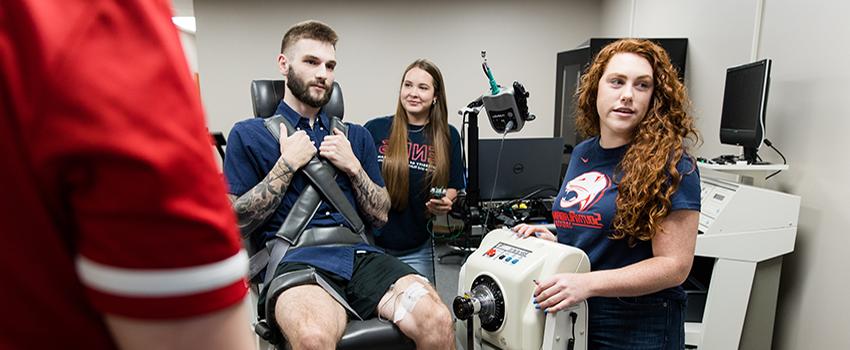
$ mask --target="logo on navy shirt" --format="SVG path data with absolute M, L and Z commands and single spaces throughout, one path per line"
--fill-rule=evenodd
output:
M 408 141 L 407 145 L 409 165 L 409 168 L 422 171 L 427 171 L 429 167 L 429 161 L 433 156 L 433 146 L 426 144 L 419 144 Z M 389 140 L 384 139 L 378 149 L 378 161 L 383 162 L 387 150 L 389 146 Z
M 585 211 L 594 205 L 601 198 L 601 194 L 610 186 L 610 180 L 605 174 L 595 171 L 590 171 L 579 176 L 569 181 L 564 188 L 565 194 L 561 199 L 559 204 L 564 209 L 579 205 L 578 211 Z
M 589 171 L 574 178 L 567 183 L 564 189 L 564 193 L 559 202 L 559 206 L 564 209 L 577 207 L 577 212 L 585 212 L 593 207 L 601 198 L 605 191 L 611 186 L 611 182 L 608 176 L 597 171 Z M 578 213 L 574 210 L 566 212 L 553 212 L 553 216 L 556 226 L 564 228 L 571 228 L 574 226 L 581 226 L 595 228 L 600 228 L 604 225 L 601 222 L 601 214 L 597 213 L 587 214 Z

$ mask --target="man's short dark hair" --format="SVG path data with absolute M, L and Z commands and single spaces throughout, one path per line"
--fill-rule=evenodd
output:
M 311 39 L 330 44 L 335 47 L 338 37 L 335 31 L 328 25 L 319 21 L 313 20 L 309 20 L 294 25 L 286 32 L 282 40 L 281 47 L 281 53 L 282 53 L 300 39 Z

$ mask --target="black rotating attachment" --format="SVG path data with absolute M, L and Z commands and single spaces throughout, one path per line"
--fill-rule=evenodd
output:
M 530 114 L 528 108 L 528 98 L 530 95 L 521 83 L 514 81 L 512 86 L 514 90 L 515 99 L 520 116 L 523 120 L 527 121 L 531 121 L 537 118 L 534 115 Z
M 504 322 L 505 314 L 505 303 L 502 291 L 497 284 L 490 276 L 484 275 L 480 275 L 474 279 L 472 286 L 471 295 L 459 296 L 454 299 L 453 304 L 453 310 L 457 318 L 461 320 L 466 320 L 477 314 L 481 322 L 481 327 L 485 330 L 492 332 L 498 330 Z

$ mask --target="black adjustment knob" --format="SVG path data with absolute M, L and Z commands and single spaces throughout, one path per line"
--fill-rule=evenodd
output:
M 254 324 L 254 330 L 257 335 L 262 339 L 271 344 L 275 345 L 281 342 L 280 334 L 276 330 L 269 326 L 266 320 L 262 320 Z
M 265 321 L 261 321 L 257 323 L 256 322 L 254 329 L 255 333 L 263 339 L 266 340 L 270 339 L 273 335 L 273 332 L 271 328 L 267 325 Z
M 455 315 L 457 319 L 462 320 L 466 320 L 470 318 L 474 313 L 474 308 L 472 300 L 468 298 L 461 296 L 457 296 L 453 302 L 453 310 Z

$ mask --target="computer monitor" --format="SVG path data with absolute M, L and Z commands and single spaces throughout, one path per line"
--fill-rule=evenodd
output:
M 545 194 L 547 189 L 549 194 L 557 193 L 560 183 L 560 174 L 561 158 L 564 151 L 564 142 L 562 138 L 523 138 L 505 139 L 500 155 L 499 150 L 503 139 L 479 139 L 479 178 L 481 201 L 518 199 L 526 196 L 537 190 L 541 190 L 540 195 Z
M 765 119 L 770 78 L 771 59 L 764 59 L 759 61 L 727 69 L 721 116 L 720 137 L 721 143 L 742 146 L 744 151 L 744 158 L 748 164 L 755 164 L 758 159 L 757 151 L 764 138 Z

